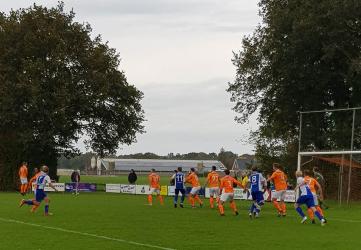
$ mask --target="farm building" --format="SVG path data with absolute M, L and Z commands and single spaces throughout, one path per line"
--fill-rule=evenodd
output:
M 224 165 L 220 161 L 212 160 L 172 160 L 150 159 L 122 159 L 108 158 L 100 159 L 102 169 L 112 171 L 129 172 L 132 168 L 137 172 L 149 172 L 153 168 L 158 172 L 172 172 L 179 167 L 183 167 L 183 171 L 189 171 L 192 167 L 196 169 L 199 173 L 209 172 L 212 166 L 216 166 L 218 171 L 222 171 L 226 169 Z

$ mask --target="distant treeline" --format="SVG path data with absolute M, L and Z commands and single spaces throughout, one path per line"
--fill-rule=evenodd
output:
M 218 160 L 222 162 L 226 167 L 230 169 L 232 167 L 234 160 L 239 156 L 231 151 L 227 151 L 221 147 L 220 153 L 216 153 L 192 152 L 184 154 L 176 153 L 170 153 L 165 156 L 161 156 L 154 153 L 149 152 L 145 153 L 140 153 L 125 155 L 119 155 L 117 156 L 113 155 L 107 156 L 112 158 L 127 159 L 160 159 L 183 160 Z M 97 154 L 90 152 L 88 152 L 74 157 L 69 159 L 63 156 L 58 159 L 58 168 L 65 169 L 78 169 L 83 170 L 89 168 L 92 157 Z

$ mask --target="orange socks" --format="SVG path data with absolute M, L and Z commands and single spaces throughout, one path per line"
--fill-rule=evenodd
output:
M 210 207 L 213 208 L 214 208 L 214 198 L 212 197 L 210 197 Z
M 234 212 L 237 212 L 237 209 L 236 204 L 233 200 L 230 204 L 230 206 Z
M 316 210 L 319 212 L 321 216 L 324 216 L 323 211 L 320 206 L 316 206 Z
M 148 201 L 149 205 L 152 205 L 152 196 L 150 193 L 148 196 Z
M 282 211 L 278 202 L 276 201 L 278 200 L 274 200 L 273 203 L 274 207 L 279 211 L 277 212 L 281 212 Z
M 36 211 L 36 209 L 40 206 L 36 205 L 33 205 L 31 209 L 31 211 L 32 213 Z
M 311 208 L 308 208 L 307 213 L 308 211 L 309 218 L 312 220 L 314 220 L 314 214 Z
M 195 197 L 194 197 L 196 201 L 200 204 L 203 204 L 201 200 L 197 194 Z
M 224 215 L 224 208 L 222 204 L 219 204 L 218 206 L 220 214 L 223 215 Z
M 160 202 L 161 206 L 162 205 L 164 204 L 163 199 L 163 198 L 160 194 L 158 197 L 158 198 Z
M 314 220 L 314 211 L 313 213 L 312 209 L 309 208 L 307 211 L 308 211 L 309 218 L 312 220 Z M 323 210 L 319 207 L 321 206 L 316 206 L 316 210 L 320 213 L 321 216 L 323 216 Z
M 280 205 L 280 209 L 282 210 L 283 214 L 286 214 L 286 206 L 284 202 L 283 201 Z
M 195 206 L 195 202 L 194 198 L 190 195 L 189 197 L 189 201 L 193 208 Z
M 152 205 L 153 198 L 151 194 L 149 194 L 148 197 L 148 201 L 149 205 Z M 157 195 L 157 199 L 159 199 L 161 205 L 163 205 L 164 204 L 163 199 L 163 197 L 161 195 Z

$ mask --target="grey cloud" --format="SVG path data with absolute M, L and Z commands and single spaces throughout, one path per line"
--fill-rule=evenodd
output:
M 105 19 L 110 25 L 117 20 L 121 20 L 125 24 L 123 28 L 127 28 L 146 29 L 147 27 L 153 29 L 174 29 L 182 31 L 197 31 L 207 30 L 219 32 L 246 32 L 250 31 L 249 22 L 253 23 L 258 22 L 259 18 L 254 13 L 257 3 L 253 0 L 242 0 L 241 5 L 239 0 L 230 0 L 226 1 L 212 0 L 200 0 L 196 1 L 192 0 L 172 1 L 168 0 L 148 0 L 136 1 L 132 0 L 118 1 L 109 1 L 104 2 L 98 1 L 92 1 L 90 5 L 87 1 L 83 0 L 81 1 L 75 1 L 65 2 L 70 6 L 74 6 L 74 10 L 80 14 L 86 13 L 90 16 Z
M 259 21 L 256 0 L 94 0 L 64 0 L 66 9 L 75 8 L 76 20 L 89 22 L 94 29 L 94 34 L 102 34 L 105 40 L 109 40 L 111 46 L 116 48 L 123 58 L 121 66 L 130 81 L 146 94 L 142 103 L 145 110 L 147 122 L 145 124 L 147 133 L 138 136 L 138 142 L 130 146 L 124 146 L 120 153 L 129 153 L 153 151 L 160 154 L 195 151 L 217 152 L 222 146 L 239 153 L 252 151 L 253 146 L 243 142 L 250 130 L 257 127 L 256 119 L 252 119 L 249 124 L 241 125 L 235 123 L 229 96 L 226 92 L 227 82 L 232 80 L 235 70 L 231 62 L 232 50 L 240 49 L 241 35 L 250 34 Z M 34 0 L 13 0 L 11 1 L 0 1 L 0 10 L 6 12 L 12 8 L 29 7 Z M 36 3 L 50 7 L 56 5 L 58 0 L 40 0 Z

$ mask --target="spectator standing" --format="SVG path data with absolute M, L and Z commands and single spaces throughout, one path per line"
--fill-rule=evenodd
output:
M 77 195 L 80 193 L 78 191 L 80 179 L 80 175 L 79 171 L 75 170 L 74 170 L 71 175 L 71 180 L 74 184 L 75 182 L 75 190 L 74 194 Z
M 134 170 L 135 169 L 131 169 L 131 171 L 128 176 L 128 182 L 131 184 L 135 184 L 137 180 L 137 176 Z

